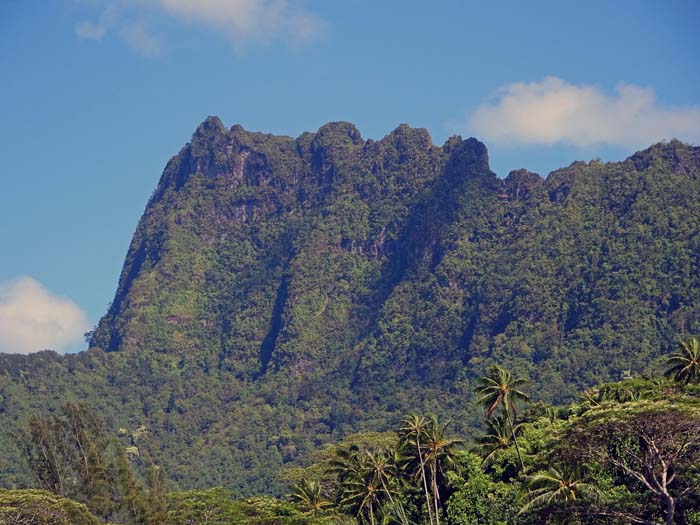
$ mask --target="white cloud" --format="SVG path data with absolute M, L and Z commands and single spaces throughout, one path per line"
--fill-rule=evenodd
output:
M 132 50 L 144 56 L 156 56 L 160 50 L 160 41 L 147 29 L 148 21 L 152 26 L 159 16 L 166 16 L 219 31 L 231 40 L 235 47 L 239 49 L 250 43 L 261 43 L 279 39 L 291 45 L 296 45 L 320 35 L 325 25 L 321 18 L 296 6 L 289 0 L 93 0 L 82 4 L 95 12 L 96 21 L 86 20 L 75 26 L 76 35 L 81 39 L 100 40 L 111 31 L 120 36 Z
M 101 24 L 88 21 L 83 21 L 75 26 L 75 31 L 78 38 L 85 40 L 94 40 L 99 41 L 103 38 L 107 31 L 107 27 Z
M 0 286 L 0 352 L 25 354 L 45 349 L 61 351 L 70 345 L 80 342 L 84 334 L 90 327 L 86 314 L 73 301 L 54 295 L 39 283 L 30 277 L 22 277 Z
M 693 143 L 700 142 L 700 106 L 676 107 L 663 107 L 658 103 L 653 89 L 629 84 L 620 84 L 614 94 L 606 94 L 594 85 L 575 85 L 555 77 L 548 77 L 540 82 L 509 84 L 499 89 L 493 101 L 482 105 L 473 112 L 468 121 L 468 128 L 482 139 L 507 145 L 568 144 L 580 147 L 602 144 L 630 147 L 644 147 L 659 141 L 674 138 Z
M 291 6 L 287 0 L 157 0 L 160 5 L 170 13 L 183 19 L 201 23 L 222 29 L 238 44 L 248 41 L 263 41 L 279 36 L 293 43 L 305 40 L 315 35 L 323 27 L 319 17 Z

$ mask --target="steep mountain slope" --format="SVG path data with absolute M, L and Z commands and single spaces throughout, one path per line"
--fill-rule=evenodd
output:
M 475 139 L 451 138 L 443 147 L 434 146 L 426 131 L 402 125 L 380 141 L 365 141 L 350 123 L 331 123 L 295 139 L 248 132 L 237 126 L 228 130 L 212 116 L 198 128 L 190 142 L 168 164 L 136 230 L 111 307 L 94 332 L 89 353 L 60 357 L 48 352 L 27 357 L 0 356 L 0 415 L 4 428 L 22 425 L 30 411 L 57 404 L 64 397 L 86 397 L 116 426 L 127 428 L 144 461 L 149 453 L 184 488 L 225 484 L 242 492 L 279 491 L 274 472 L 312 448 L 358 429 L 388 427 L 409 410 L 438 412 L 456 417 L 459 430 L 468 430 L 480 417 L 471 403 L 471 381 L 494 362 L 505 364 L 532 378 L 537 398 L 566 402 L 579 387 L 618 377 L 628 367 L 636 374 L 653 367 L 681 333 L 700 333 L 700 150 L 675 141 L 654 146 L 619 163 L 577 162 L 544 178 L 520 169 L 501 181 L 489 169 L 486 147 Z M 1 467 L 6 486 L 26 479 L 14 448 Z

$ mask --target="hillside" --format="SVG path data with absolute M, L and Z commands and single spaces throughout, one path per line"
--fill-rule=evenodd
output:
M 475 139 L 453 138 L 436 147 L 426 131 L 402 125 L 379 141 L 365 140 L 351 123 L 331 123 L 295 139 L 226 128 L 212 116 L 198 127 L 189 143 L 168 163 L 136 229 L 112 304 L 92 335 L 90 351 L 62 357 L 48 351 L 28 356 L 0 355 L 0 451 L 0 483 L 7 487 L 28 482 L 11 430 L 23 426 L 32 412 L 58 406 L 64 398 L 89 400 L 129 446 L 136 446 L 143 461 L 150 455 L 182 489 L 224 485 L 242 494 L 282 491 L 276 475 L 281 466 L 298 461 L 312 449 L 359 429 L 391 429 L 408 411 L 431 412 L 455 418 L 457 432 L 470 432 L 480 418 L 472 403 L 473 380 L 494 363 L 503 364 L 534 381 L 536 398 L 559 403 L 570 401 L 581 388 L 618 378 L 624 369 L 638 375 L 656 369 L 679 335 L 700 333 L 700 149 L 675 142 L 657 144 L 619 163 L 577 162 L 546 177 L 518 169 L 502 180 L 489 170 L 487 148 Z

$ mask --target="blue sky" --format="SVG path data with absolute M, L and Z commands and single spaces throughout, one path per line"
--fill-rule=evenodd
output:
M 700 4 L 691 1 L 541 2 L 480 2 L 233 0 L 11 0 L 0 3 L 0 152 L 2 160 L 0 290 L 0 351 L 26 352 L 46 347 L 74 351 L 83 347 L 75 335 L 96 322 L 112 298 L 131 235 L 164 166 L 207 115 L 220 115 L 225 125 L 294 136 L 333 120 L 352 120 L 366 138 L 380 138 L 402 123 L 427 128 L 438 145 L 454 133 L 481 138 L 489 148 L 492 168 L 500 177 L 521 166 L 543 174 L 578 159 L 617 160 L 658 140 L 675 136 L 691 143 L 700 143 L 700 68 L 698 64 Z

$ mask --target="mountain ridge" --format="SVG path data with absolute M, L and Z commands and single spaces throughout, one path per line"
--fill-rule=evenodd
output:
M 391 428 L 409 411 L 453 416 L 458 432 L 471 433 L 481 418 L 472 403 L 473 380 L 496 362 L 532 379 L 539 400 L 569 402 L 579 388 L 616 378 L 629 367 L 636 374 L 652 373 L 680 334 L 700 333 L 700 148 L 674 141 L 654 145 L 618 163 L 577 162 L 542 177 L 521 168 L 500 179 L 489 169 L 487 148 L 475 138 L 453 137 L 437 147 L 426 130 L 402 124 L 380 140 L 364 140 L 355 126 L 346 122 L 330 123 L 296 138 L 245 131 L 240 125 L 226 129 L 218 118 L 210 117 L 197 128 L 191 141 L 169 160 L 135 231 L 111 306 L 94 331 L 89 351 L 61 357 L 48 352 L 26 357 L 0 355 L 0 418 L 4 428 L 20 428 L 32 412 L 54 408 L 62 399 L 87 399 L 101 411 L 112 428 L 149 429 L 130 438 L 145 457 L 152 457 L 183 488 L 225 485 L 242 494 L 284 491 L 276 475 L 282 466 L 300 462 L 309 451 L 358 430 Z M 16 446 L 7 432 L 0 437 L 9 457 L 0 466 L 4 485 L 27 481 Z

